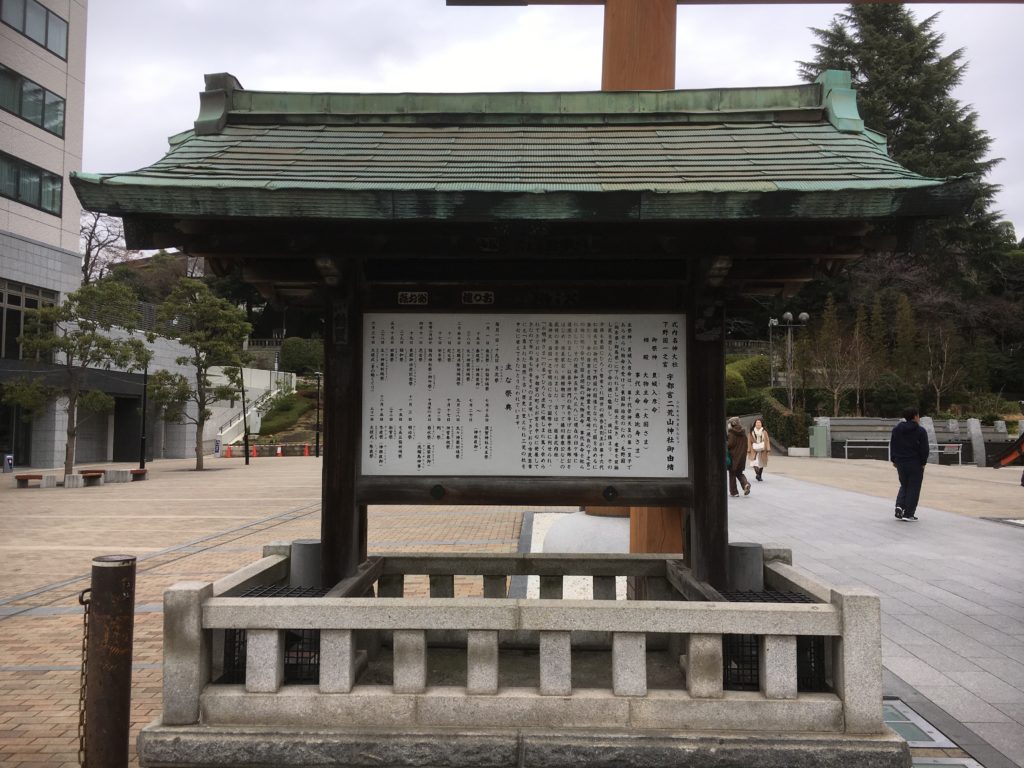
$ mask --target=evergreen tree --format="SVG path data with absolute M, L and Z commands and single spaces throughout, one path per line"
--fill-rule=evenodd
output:
M 995 188 L 984 177 L 999 160 L 988 156 L 992 138 L 978 126 L 978 113 L 952 96 L 967 67 L 963 48 L 943 53 L 944 37 L 935 30 L 937 14 L 918 21 L 906 7 L 896 4 L 850 5 L 825 29 L 815 29 L 814 60 L 799 62 L 800 76 L 810 82 L 826 69 L 850 70 L 858 96 L 858 108 L 867 126 L 886 135 L 893 158 L 911 170 L 928 177 L 967 177 L 975 187 L 976 201 L 964 216 L 920 226 L 913 254 L 878 253 L 867 256 L 838 281 L 830 281 L 821 291 L 835 292 L 847 307 L 880 298 L 884 305 L 892 305 L 901 291 L 911 293 L 917 318 L 931 326 L 952 319 L 961 335 L 975 343 L 985 338 L 996 338 L 999 354 L 1005 358 L 1024 341 L 1024 332 L 1006 317 L 1021 317 L 1024 306 L 1022 293 L 1006 294 L 1001 270 L 1014 246 L 1011 227 L 990 210 Z
M 137 297 L 125 286 L 105 279 L 83 284 L 60 305 L 26 310 L 26 332 L 18 338 L 25 359 L 37 361 L 23 377 L 5 384 L 5 401 L 20 406 L 29 412 L 38 412 L 55 398 L 67 417 L 64 476 L 73 473 L 78 427 L 87 416 L 110 412 L 115 405 L 113 396 L 86 386 L 89 369 L 133 371 L 143 369 L 151 356 L 142 339 L 134 335 L 141 320 Z
M 207 285 L 199 280 L 185 277 L 181 279 L 158 310 L 158 318 L 163 328 L 175 328 L 175 336 L 189 353 L 176 359 L 178 364 L 193 367 L 196 373 L 192 382 L 180 374 L 160 370 L 149 379 L 150 398 L 165 409 L 164 418 L 169 421 L 190 422 L 196 425 L 195 453 L 197 470 L 203 470 L 203 437 L 206 422 L 212 414 L 210 406 L 217 401 L 236 398 L 241 385 L 240 379 L 229 371 L 229 385 L 217 385 L 210 379 L 210 368 L 217 366 L 232 366 L 240 371 L 243 342 L 252 327 L 246 321 L 244 311 L 212 293 Z
M 906 294 L 900 294 L 895 317 L 894 338 L 894 345 L 892 359 L 892 367 L 895 373 L 903 380 L 908 383 L 916 383 L 919 377 L 918 372 L 920 357 L 918 345 L 918 334 L 914 312 L 909 299 Z
M 889 369 L 889 356 L 887 327 L 881 298 L 877 293 L 872 306 L 868 330 L 868 341 L 871 352 L 873 364 L 876 374 Z

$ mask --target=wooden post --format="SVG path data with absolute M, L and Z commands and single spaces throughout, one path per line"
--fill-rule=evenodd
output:
M 340 284 L 327 295 L 324 350 L 324 449 L 321 526 L 322 556 L 321 569 L 323 586 L 329 588 L 342 579 L 354 574 L 365 557 L 367 546 L 366 509 L 357 505 L 356 484 L 360 464 L 359 443 L 361 415 L 362 324 L 362 262 L 346 261 L 342 264 Z
M 675 87 L 676 17 L 677 0 L 605 0 L 602 91 L 671 89 Z
M 708 582 L 717 589 L 727 589 L 728 553 L 728 529 L 725 456 L 724 309 L 722 301 L 702 284 L 693 286 L 693 297 L 688 318 L 687 359 L 688 392 L 687 397 L 690 457 L 690 473 L 693 483 L 693 504 L 691 512 L 686 560 L 699 580 Z

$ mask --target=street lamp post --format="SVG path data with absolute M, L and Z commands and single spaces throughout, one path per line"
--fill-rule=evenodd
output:
M 772 332 L 774 328 L 785 328 L 787 332 L 786 343 L 786 381 L 789 409 L 792 410 L 794 406 L 794 385 L 793 368 L 794 356 L 793 329 L 805 326 L 811 317 L 805 312 L 799 313 L 794 324 L 794 315 L 788 311 L 781 316 L 781 321 L 776 318 L 769 318 L 769 341 L 770 363 L 771 368 L 770 379 L 772 386 L 776 386 L 776 378 Z
M 246 465 L 250 465 L 249 434 L 247 416 L 247 410 L 245 394 L 244 368 L 240 366 L 239 369 L 241 384 L 241 398 L 243 413 L 243 444 L 244 460 Z
M 321 382 L 322 372 L 315 372 L 317 387 L 316 410 L 315 445 L 315 457 L 320 458 L 320 442 L 321 424 L 320 420 L 321 398 Z
M 145 469 L 146 463 L 147 433 L 148 385 L 148 359 L 145 364 L 143 375 L 141 406 L 140 452 L 139 459 L 139 469 Z

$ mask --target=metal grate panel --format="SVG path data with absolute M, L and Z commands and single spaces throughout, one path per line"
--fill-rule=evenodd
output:
M 284 682 L 290 684 L 317 684 L 319 680 L 320 631 L 315 629 L 285 630 L 284 645 Z M 219 684 L 244 684 L 246 668 L 246 631 L 242 629 L 225 629 L 223 663 L 223 674 L 215 682 Z M 251 587 L 238 596 L 243 597 L 323 597 L 329 590 L 316 587 L 291 586 L 276 584 Z

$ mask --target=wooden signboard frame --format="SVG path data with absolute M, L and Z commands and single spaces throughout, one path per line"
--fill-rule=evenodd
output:
M 548 315 L 571 314 L 616 315 L 643 314 L 685 314 L 685 283 L 661 282 L 657 284 L 601 283 L 591 284 L 512 281 L 430 283 L 370 283 L 362 293 L 361 320 L 368 313 L 518 314 L 541 313 Z M 692 483 L 688 477 L 588 477 L 496 475 L 492 476 L 390 475 L 364 475 L 360 468 L 356 483 L 357 504 L 522 504 L 612 506 L 686 506 L 692 498 Z M 363 456 L 362 430 L 356 451 Z M 686 383 L 684 362 L 680 369 L 684 391 Z M 360 353 L 359 382 L 363 382 L 362 357 Z

